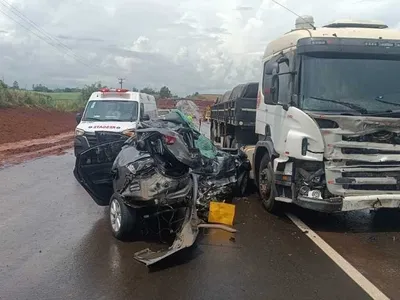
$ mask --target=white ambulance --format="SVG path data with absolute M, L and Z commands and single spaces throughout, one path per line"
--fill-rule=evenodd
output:
M 85 150 L 101 143 L 98 132 L 116 133 L 130 135 L 136 127 L 138 122 L 148 120 L 158 115 L 155 97 L 144 93 L 132 92 L 126 89 L 112 89 L 104 88 L 91 94 L 83 113 L 78 113 L 76 117 L 77 125 L 75 132 L 74 146 L 75 156 Z

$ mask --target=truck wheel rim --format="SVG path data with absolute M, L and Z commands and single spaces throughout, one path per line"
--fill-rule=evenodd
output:
M 121 209 L 120 205 L 116 199 L 113 199 L 110 208 L 110 218 L 111 224 L 113 231 L 117 232 L 120 230 L 121 224 Z
M 260 184 L 259 182 L 260 188 L 260 193 L 262 197 L 263 200 L 268 200 L 270 196 L 271 192 L 271 182 L 272 176 L 270 170 L 267 168 L 266 167 L 260 174 Z

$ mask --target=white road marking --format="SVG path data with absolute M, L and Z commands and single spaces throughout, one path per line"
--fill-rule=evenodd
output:
M 289 213 L 286 214 L 296 226 L 304 233 L 326 254 L 351 278 L 371 297 L 378 300 L 388 300 L 390 299 L 356 269 L 317 234 L 313 231 L 303 222 L 297 217 Z

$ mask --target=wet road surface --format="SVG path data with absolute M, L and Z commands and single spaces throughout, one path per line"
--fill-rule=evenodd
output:
M 400 210 L 383 210 L 373 211 L 351 212 L 334 215 L 329 215 L 293 208 L 288 209 L 293 212 L 314 231 L 319 235 L 358 270 L 391 299 L 400 299 L 400 262 Z
M 355 283 L 315 245 L 285 216 L 273 216 L 263 210 L 256 197 L 238 200 L 235 226 L 239 231 L 233 240 L 231 234 L 220 231 L 205 231 L 195 247 L 173 257 L 150 270 L 133 259 L 133 253 L 148 246 L 145 242 L 119 242 L 112 237 L 108 224 L 106 208 L 98 207 L 71 175 L 75 158 L 70 154 L 44 158 L 0 171 L 0 202 L 0 299 L 166 299 L 369 299 L 365 292 Z M 398 223 L 394 224 L 391 232 L 371 232 L 371 216 L 362 217 L 356 225 L 352 224 L 349 216 L 331 218 L 322 228 L 316 216 L 299 210 L 298 215 L 345 256 L 386 293 L 394 299 L 399 295 L 396 281 L 398 277 L 399 237 Z M 354 252 L 361 252 L 361 258 L 357 258 Z M 392 235 L 398 238 L 389 240 Z M 376 271 L 382 266 L 382 271 Z

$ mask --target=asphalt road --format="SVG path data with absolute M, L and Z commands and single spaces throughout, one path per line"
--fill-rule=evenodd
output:
M 369 299 L 368 295 L 284 215 L 278 216 L 270 215 L 263 210 L 256 196 L 237 201 L 236 227 L 239 231 L 233 239 L 231 234 L 216 230 L 203 231 L 193 248 L 184 251 L 150 269 L 134 260 L 132 253 L 155 244 L 143 241 L 121 242 L 113 238 L 109 229 L 107 209 L 97 206 L 73 177 L 74 155 L 68 155 L 48 157 L 0 170 L 0 299 L 114 299 L 291 299 Z M 299 217 L 391 299 L 400 299 L 400 289 L 398 284 L 400 277 L 400 216 L 398 211 L 372 213 L 352 213 L 336 216 L 317 214 L 292 207 L 288 210 Z
M 177 255 L 150 270 L 133 259 L 134 252 L 148 246 L 147 242 L 119 242 L 112 237 L 109 229 L 106 209 L 96 205 L 72 176 L 74 157 L 70 154 L 44 158 L 0 171 L 1 193 L 0 228 L 0 295 L 2 299 L 152 299 L 368 299 L 367 294 L 285 217 L 273 216 L 263 211 L 255 196 L 240 200 L 237 204 L 236 227 L 239 231 L 234 241 L 230 234 L 216 230 L 204 232 L 195 247 Z M 345 242 L 357 243 L 357 238 L 346 237 Z M 344 235 L 343 230 L 336 230 L 332 237 L 339 241 L 335 234 Z M 369 259 L 381 259 L 383 254 Z M 398 247 L 393 256 L 399 257 Z

